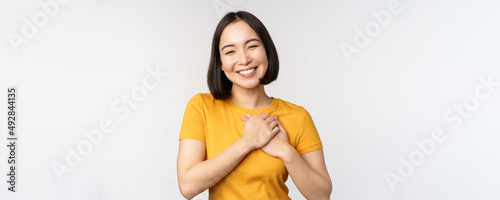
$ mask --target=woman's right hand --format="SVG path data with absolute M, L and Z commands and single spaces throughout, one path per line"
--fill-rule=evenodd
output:
M 259 114 L 252 116 L 248 115 L 249 118 L 245 120 L 243 133 L 242 138 L 250 147 L 252 150 L 261 148 L 267 144 L 279 131 L 278 124 L 274 117 L 270 116 L 269 117 L 269 113 Z

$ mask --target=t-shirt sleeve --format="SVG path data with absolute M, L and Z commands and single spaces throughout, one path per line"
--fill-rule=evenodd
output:
M 323 147 L 318 132 L 310 115 L 308 111 L 304 109 L 304 113 L 303 124 L 302 128 L 300 129 L 297 147 L 296 148 L 299 154 L 303 154 L 309 152 L 320 149 Z
M 203 98 L 200 93 L 191 98 L 186 107 L 182 123 L 180 135 L 180 139 L 193 139 L 201 141 L 206 143 L 205 129 L 205 125 L 203 105 Z

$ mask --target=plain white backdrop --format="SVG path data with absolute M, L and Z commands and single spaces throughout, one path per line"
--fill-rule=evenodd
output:
M 267 27 L 277 47 L 281 64 L 278 80 L 267 86 L 267 94 L 305 107 L 311 114 L 322 139 L 328 168 L 334 184 L 333 199 L 346 200 L 378 199 L 382 200 L 499 199 L 500 139 L 500 37 L 498 2 L 485 0 L 473 1 L 386 0 L 374 1 L 273 1 L 223 0 L 193 1 L 39 0 L 11 1 L 1 0 L 0 8 L 0 114 L 0 180 L 0 199 L 183 199 L 177 187 L 176 166 L 179 133 L 185 105 L 195 93 L 207 92 L 206 79 L 212 35 L 219 20 L 227 11 L 246 10 L 256 15 Z M 17 113 L 18 148 L 16 193 L 8 191 L 7 173 L 7 89 L 10 85 L 18 88 Z M 289 178 L 290 198 L 304 199 Z M 207 193 L 202 193 L 193 199 L 208 199 Z

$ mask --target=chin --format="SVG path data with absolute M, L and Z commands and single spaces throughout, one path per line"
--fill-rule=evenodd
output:
M 243 88 L 247 89 L 251 89 L 256 88 L 259 84 L 260 81 L 259 80 L 248 82 L 245 83 L 238 84 L 236 84 Z

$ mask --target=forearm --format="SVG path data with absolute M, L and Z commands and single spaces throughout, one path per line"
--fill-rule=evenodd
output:
M 286 155 L 282 159 L 292 179 L 296 186 L 302 194 L 302 195 L 308 199 L 330 199 L 330 195 L 332 191 L 332 185 L 329 179 L 312 168 L 293 147 L 290 146 L 287 151 Z
M 179 178 L 181 192 L 186 198 L 190 199 L 216 184 L 234 169 L 239 163 L 252 149 L 246 145 L 244 141 L 240 139 L 231 145 L 226 149 L 217 155 L 209 159 L 195 165 L 183 172 L 183 176 Z

